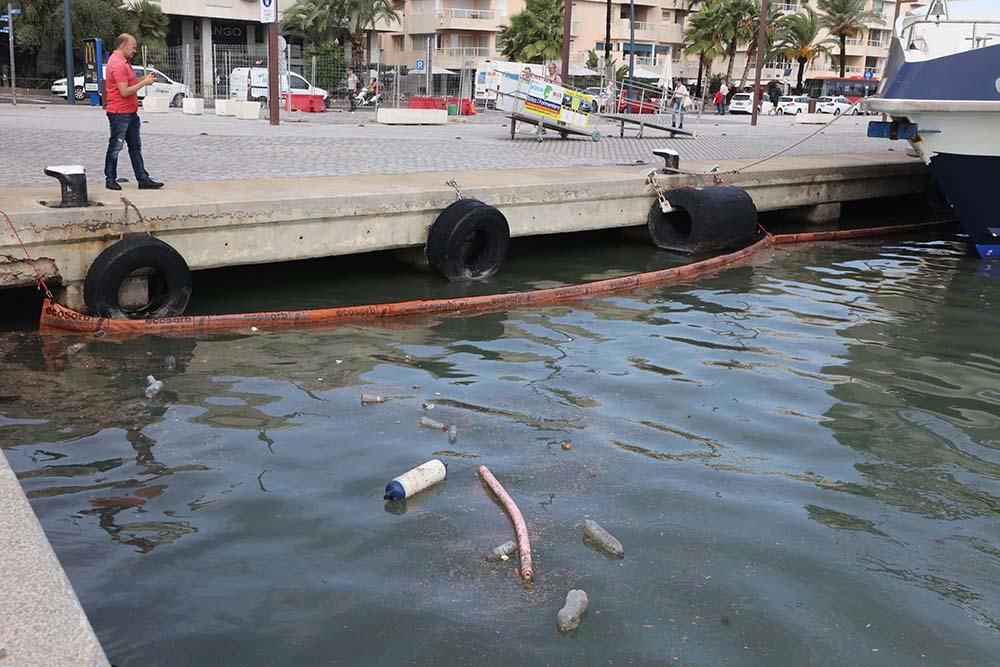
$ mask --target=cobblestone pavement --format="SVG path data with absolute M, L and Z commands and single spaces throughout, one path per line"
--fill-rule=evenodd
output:
M 164 181 L 342 175 L 519 168 L 659 163 L 650 151 L 658 146 L 678 149 L 683 159 L 713 160 L 764 157 L 818 130 L 820 126 L 795 124 L 790 117 L 762 117 L 760 125 L 753 129 L 747 116 L 687 118 L 686 127 L 700 133 L 698 139 L 670 139 L 663 133 L 648 129 L 644 139 L 634 138 L 635 131 L 629 128 L 624 139 L 618 137 L 618 125 L 605 123 L 597 127 L 605 137 L 599 143 L 583 137 L 561 140 L 550 131 L 541 144 L 526 130 L 511 141 L 507 119 L 499 112 L 482 113 L 469 122 L 452 122 L 445 126 L 379 126 L 370 112 L 305 115 L 307 122 L 285 122 L 275 129 L 265 121 L 246 121 L 213 116 L 185 116 L 176 109 L 167 114 L 143 114 L 143 151 L 148 171 Z M 47 164 L 83 164 L 94 188 L 101 182 L 108 124 L 101 110 L 88 107 L 20 105 L 16 108 L 0 105 L 0 132 L 3 158 L 0 162 L 0 186 L 55 183 L 41 172 Z M 866 117 L 846 117 L 787 153 L 803 155 L 903 150 L 890 142 L 866 138 Z M 125 150 L 119 161 L 119 175 L 134 180 Z

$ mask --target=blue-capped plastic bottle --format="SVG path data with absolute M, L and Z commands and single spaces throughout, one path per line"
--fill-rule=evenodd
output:
M 442 481 L 446 478 L 447 470 L 445 464 L 437 459 L 433 459 L 395 478 L 386 485 L 384 499 L 391 500 L 402 500 L 410 497 L 429 487 Z

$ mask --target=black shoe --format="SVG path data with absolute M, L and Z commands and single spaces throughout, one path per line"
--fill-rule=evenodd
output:
M 120 185 L 116 181 L 112 181 L 108 180 L 105 185 L 106 189 L 116 191 L 121 191 L 122 189 Z
M 138 182 L 138 187 L 140 190 L 145 189 L 159 189 L 164 187 L 164 183 L 155 181 L 151 179 L 147 180 Z

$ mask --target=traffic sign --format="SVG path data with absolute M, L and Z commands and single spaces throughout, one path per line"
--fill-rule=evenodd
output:
M 260 18 L 260 23 L 273 23 L 277 21 L 276 0 L 259 0 Z
M 426 69 L 425 66 L 425 61 L 422 59 L 417 59 L 415 66 L 414 71 L 418 73 L 424 73 Z
M 874 77 L 874 73 L 871 69 L 866 69 L 864 73 L 864 79 L 866 80 L 870 80 Z

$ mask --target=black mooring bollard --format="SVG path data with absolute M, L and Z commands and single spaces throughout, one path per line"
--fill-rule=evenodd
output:
M 680 156 L 678 151 L 672 149 L 662 148 L 657 148 L 652 151 L 654 155 L 663 158 L 665 162 L 664 173 L 672 173 L 679 169 L 680 161 Z
M 57 207 L 84 207 L 89 206 L 86 175 L 83 167 L 78 165 L 47 166 L 44 170 L 45 175 L 53 177 L 59 181 L 61 188 L 61 201 Z M 57 206 L 53 203 L 48 205 Z

